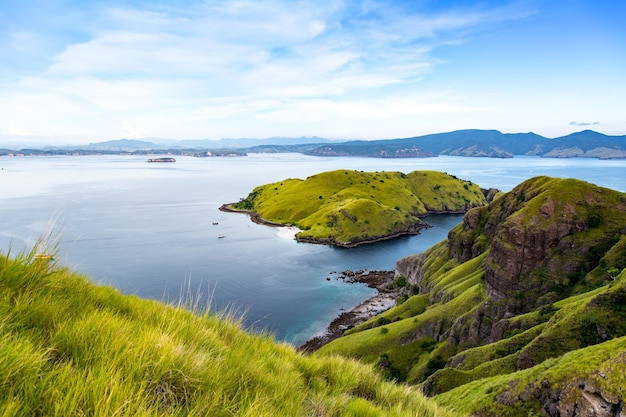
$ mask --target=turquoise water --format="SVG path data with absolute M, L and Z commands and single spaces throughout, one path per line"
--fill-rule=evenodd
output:
M 502 159 L 444 157 L 421 159 L 326 158 L 309 157 L 297 154 L 252 155 L 240 158 L 206 158 L 178 157 L 174 164 L 148 164 L 143 157 L 119 156 L 0 158 L 0 246 L 5 252 L 10 245 L 14 251 L 31 246 L 41 234 L 52 228 L 58 236 L 61 261 L 98 282 L 115 286 L 123 292 L 149 298 L 176 301 L 184 294 L 192 294 L 201 306 L 209 304 L 214 311 L 230 308 L 245 314 L 246 326 L 272 331 L 278 339 L 299 344 L 323 329 L 343 309 L 350 309 L 374 293 L 370 288 L 339 282 L 334 273 L 349 269 L 393 269 L 397 258 L 420 252 L 446 237 L 449 230 L 460 221 L 461 215 L 432 216 L 426 220 L 434 226 L 420 235 L 349 249 L 299 243 L 280 236 L 279 229 L 253 224 L 246 215 L 219 212 L 219 206 L 246 196 L 254 186 L 291 177 L 302 178 L 323 171 L 341 168 L 369 171 L 430 169 L 444 171 L 486 187 L 496 187 L 506 191 L 528 178 L 538 175 L 578 178 L 626 192 L 626 161 L 603 161 L 587 159 L 545 159 L 530 157 Z

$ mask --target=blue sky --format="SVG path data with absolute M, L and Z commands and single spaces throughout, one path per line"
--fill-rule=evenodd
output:
M 123 138 L 217 139 L 227 137 L 315 136 L 350 139 L 396 138 L 471 128 L 537 133 L 551 138 L 590 128 L 611 135 L 626 135 L 626 0 L 346 1 L 304 1 L 64 0 L 0 0 L 0 144 L 21 143 L 44 144 L 86 143 Z

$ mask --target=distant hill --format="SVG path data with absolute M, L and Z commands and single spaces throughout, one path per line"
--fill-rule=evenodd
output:
M 272 137 L 263 139 L 253 138 L 223 138 L 218 140 L 200 139 L 176 140 L 169 140 L 157 139 L 153 140 L 162 147 L 166 147 L 175 149 L 179 148 L 190 149 L 234 149 L 251 148 L 259 146 L 293 146 L 307 144 L 320 144 L 338 142 L 333 140 L 316 137 Z
M 590 130 L 586 130 L 555 139 L 555 146 L 543 153 L 542 156 L 549 157 L 594 157 L 602 159 L 609 159 L 626 158 L 626 136 L 609 136 Z
M 94 143 L 89 143 L 91 144 L 75 147 L 68 147 L 71 148 L 85 150 L 110 151 L 123 151 L 127 152 L 139 150 L 147 150 L 163 148 L 163 147 L 152 142 L 130 139 L 119 139 L 121 140 L 116 140 Z

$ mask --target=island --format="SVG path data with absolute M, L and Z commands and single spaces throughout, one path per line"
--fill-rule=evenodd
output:
M 421 219 L 430 214 L 455 213 L 465 213 L 471 208 L 486 205 L 495 194 L 495 190 L 483 190 L 476 184 L 445 173 L 433 171 L 414 171 L 407 174 L 400 172 L 368 172 L 349 170 L 335 170 L 314 175 L 304 179 L 286 179 L 279 182 L 258 186 L 245 198 L 236 203 L 222 205 L 220 210 L 230 212 L 241 212 L 249 214 L 254 222 L 274 226 L 293 226 L 301 230 L 294 237 L 301 242 L 327 244 L 342 247 L 351 247 L 418 233 L 429 225 Z
M 172 157 L 160 157 L 158 158 L 152 158 L 147 160 L 147 162 L 151 163 L 156 162 L 163 163 L 167 163 L 176 162 L 176 159 Z

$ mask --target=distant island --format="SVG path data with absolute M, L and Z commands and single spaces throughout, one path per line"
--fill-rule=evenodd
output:
M 432 171 L 415 171 L 408 174 L 397 172 L 369 172 L 345 170 L 336 170 L 311 176 L 306 179 L 289 179 L 256 187 L 247 197 L 236 203 L 222 205 L 221 210 L 249 213 L 253 221 L 274 226 L 290 225 L 299 228 L 296 239 L 302 242 L 326 244 L 343 247 L 351 247 L 418 233 L 428 226 L 421 218 L 429 214 L 444 213 L 464 213 L 471 208 L 486 205 L 496 191 L 483 190 L 477 185 L 444 173 Z
M 176 159 L 172 157 L 160 157 L 158 158 L 151 158 L 147 160 L 147 162 L 152 163 L 169 163 L 176 162 Z
M 332 157 L 345 157 L 349 156 L 383 158 L 423 158 L 441 155 L 472 157 L 511 158 L 517 155 L 563 158 L 579 157 L 605 159 L 626 159 L 626 136 L 610 136 L 590 130 L 586 130 L 551 139 L 532 133 L 502 133 L 496 130 L 467 129 L 450 132 L 395 139 L 340 141 L 316 137 L 302 138 L 232 139 L 208 140 L 183 140 L 179 141 L 159 139 L 152 141 L 122 139 L 77 146 L 13 149 L 0 148 L 0 156 L 129 154 L 134 155 L 146 155 L 161 154 L 203 157 L 230 157 L 245 156 L 249 153 L 279 153 L 292 152 L 315 156 Z

